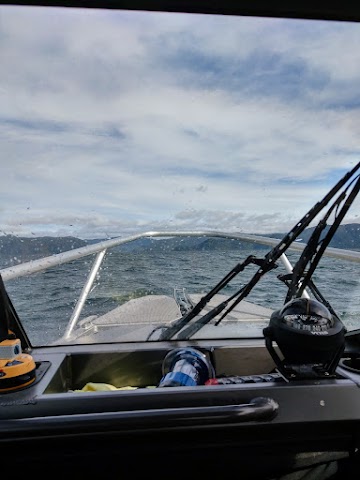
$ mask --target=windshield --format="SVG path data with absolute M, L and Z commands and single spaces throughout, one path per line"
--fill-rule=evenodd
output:
M 261 261 L 359 160 L 359 136 L 360 50 L 360 24 L 345 22 L 136 11 L 8 6 L 0 5 L 0 107 L 0 173 L 2 178 L 0 216 L 0 271 L 7 291 L 33 346 L 53 344 L 150 341 L 181 339 L 181 332 L 166 334 L 173 323 L 182 319 L 238 265 L 238 271 L 196 313 L 202 316 L 243 289 L 261 267 Z M 261 337 L 272 312 L 282 307 L 289 293 L 285 276 L 292 270 L 326 209 L 306 224 L 287 251 L 220 322 L 218 314 L 206 320 L 198 331 L 191 331 L 191 339 Z M 333 235 L 311 278 L 348 330 L 360 327 L 359 251 L 360 247 L 359 201 L 356 197 Z M 323 232 L 323 236 L 336 219 L 335 207 Z M 260 260 L 242 267 L 247 258 Z

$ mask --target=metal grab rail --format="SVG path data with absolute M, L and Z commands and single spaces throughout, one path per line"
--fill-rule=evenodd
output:
M 136 427 L 147 428 L 154 426 L 158 429 L 161 425 L 182 426 L 188 421 L 192 426 L 199 423 L 202 425 L 209 424 L 240 423 L 254 421 L 270 421 L 276 417 L 279 409 L 278 403 L 270 397 L 255 397 L 249 403 L 241 404 L 207 406 L 191 407 L 181 407 L 135 410 L 125 410 L 113 412 L 104 412 L 36 417 L 30 418 L 6 419 L 2 421 L 0 438 L 10 433 L 31 431 L 32 434 L 38 434 L 45 429 L 47 433 L 51 431 L 63 431 L 81 428 L 82 425 L 86 425 L 86 429 L 107 427 L 111 421 L 112 426 L 130 427 L 136 430 Z
M 280 240 L 269 237 L 247 234 L 222 232 L 220 231 L 202 230 L 204 231 L 169 231 L 163 232 L 151 231 L 127 237 L 118 237 L 68 251 L 62 253 L 56 254 L 40 259 L 27 262 L 0 270 L 0 273 L 4 281 L 13 279 L 31 274 L 40 272 L 52 267 L 61 265 L 80 258 L 101 252 L 103 250 L 144 238 L 167 237 L 187 237 L 205 236 L 225 238 L 237 240 L 241 240 L 246 242 L 260 244 L 267 246 L 276 246 Z M 360 263 L 360 252 L 356 251 L 328 247 L 323 255 L 359 263 Z M 307 244 L 300 242 L 294 242 L 290 245 L 289 250 L 302 252 Z
M 83 307 L 90 292 L 98 271 L 104 258 L 106 252 L 106 248 L 98 253 L 96 257 L 86 282 L 81 293 L 65 331 L 64 335 L 65 339 L 70 337 L 71 333 L 75 326 L 77 321 L 79 318 Z
M 116 246 L 126 244 L 142 238 L 195 237 L 201 236 L 225 238 L 229 239 L 240 240 L 251 243 L 273 246 L 278 245 L 278 239 L 248 234 L 222 232 L 216 231 L 204 230 L 202 231 L 188 231 L 162 232 L 150 231 L 128 237 L 118 237 L 68 251 L 17 265 L 0 270 L 1 277 L 5 281 L 40 272 L 90 255 L 97 254 L 84 286 L 65 331 L 65 338 L 69 338 L 80 316 L 82 309 L 89 294 L 107 250 Z M 327 247 L 324 255 L 356 262 L 360 262 L 360 252 Z M 292 266 L 284 253 L 279 257 L 288 273 L 292 273 Z M 294 242 L 288 250 L 301 251 L 305 248 L 306 244 L 299 242 Z M 302 296 L 309 297 L 306 290 Z

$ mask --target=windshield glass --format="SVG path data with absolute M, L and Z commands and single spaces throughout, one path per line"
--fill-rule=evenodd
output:
M 359 137 L 360 49 L 360 24 L 343 22 L 155 12 L 8 6 L 0 6 L 0 173 L 2 178 L 0 216 L 0 272 L 10 297 L 32 344 L 154 341 L 179 335 L 164 335 L 170 324 L 183 317 L 237 265 L 252 257 L 263 259 L 314 205 L 359 161 Z M 359 202 L 356 197 L 336 232 L 311 278 L 349 330 L 360 327 L 359 252 L 360 247 Z M 282 307 L 289 287 L 277 277 L 291 271 L 322 214 L 318 214 L 295 240 L 295 248 L 277 260 L 278 267 L 265 274 L 244 298 L 219 324 L 219 316 L 210 319 L 191 338 L 226 338 L 261 337 L 272 311 Z M 259 263 L 251 262 L 205 304 L 202 314 L 242 289 L 259 269 Z M 351 250 L 345 259 L 334 249 Z

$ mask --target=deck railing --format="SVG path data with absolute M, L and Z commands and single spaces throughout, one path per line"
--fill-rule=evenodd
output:
M 0 271 L 2 278 L 5 282 L 9 280 L 36 273 L 91 255 L 96 254 L 92 267 L 73 312 L 65 332 L 65 338 L 70 335 L 80 316 L 83 307 L 92 287 L 107 250 L 116 246 L 127 244 L 144 238 L 195 237 L 214 237 L 237 240 L 273 247 L 277 245 L 280 239 L 248 234 L 203 230 L 201 231 L 168 231 L 164 232 L 156 231 L 150 231 L 127 237 L 118 237 L 68 251 L 2 269 Z M 336 258 L 360 263 L 360 252 L 342 249 L 328 247 L 325 251 L 324 255 Z M 286 255 L 284 253 L 279 257 L 288 273 L 292 272 L 292 267 Z M 306 244 L 301 242 L 293 242 L 288 249 L 300 252 L 305 248 Z M 304 296 L 308 296 L 307 292 L 304 292 Z

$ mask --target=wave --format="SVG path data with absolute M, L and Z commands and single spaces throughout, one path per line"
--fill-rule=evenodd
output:
M 151 294 L 173 295 L 175 288 L 184 288 L 189 292 L 205 294 L 212 288 L 238 263 L 242 261 L 249 255 L 256 255 L 257 251 L 250 249 L 239 251 L 217 251 L 216 253 L 207 251 L 191 251 L 152 253 L 130 253 L 115 252 L 106 257 L 82 312 L 81 318 L 91 315 L 100 315 L 111 309 L 132 299 Z M 87 260 L 49 269 L 46 273 L 37 274 L 8 281 L 6 285 L 11 299 L 26 329 L 30 331 L 30 339 L 34 345 L 44 343 L 44 335 L 50 342 L 62 335 L 80 296 L 91 267 L 91 262 Z M 313 277 L 313 281 L 349 329 L 358 328 L 360 315 L 359 265 L 331 258 L 323 257 Z M 277 309 L 283 305 L 287 290 L 286 285 L 278 279 L 278 275 L 284 272 L 280 264 L 278 268 L 265 275 L 251 292 L 247 299 L 268 308 Z M 233 279 L 221 293 L 232 294 L 239 290 L 252 276 L 259 267 L 251 266 Z M 291 252 L 288 257 L 292 264 L 296 262 L 298 254 Z

